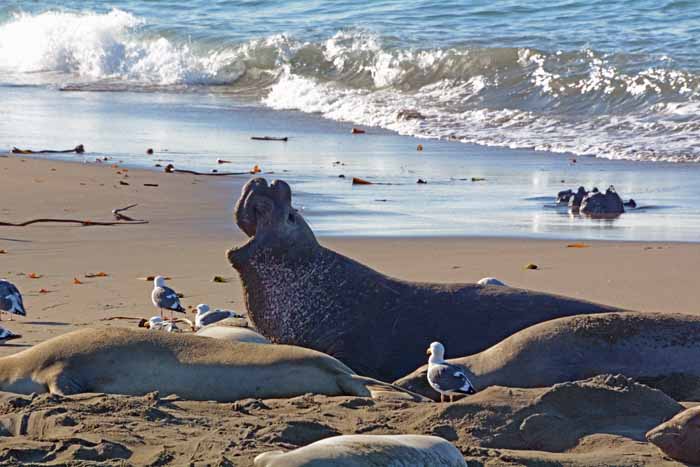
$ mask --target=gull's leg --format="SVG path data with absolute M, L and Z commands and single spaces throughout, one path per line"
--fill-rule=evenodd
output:
M 444 403 L 444 394 L 441 393 L 440 396 L 441 400 L 439 401 L 442 403 Z
M 453 395 L 451 394 L 449 395 L 450 399 L 450 403 L 454 402 L 453 401 Z

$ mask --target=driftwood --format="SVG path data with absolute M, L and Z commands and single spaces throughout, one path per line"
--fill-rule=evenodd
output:
M 394 185 L 399 185 L 394 183 L 377 182 L 373 182 L 362 179 L 357 177 L 353 177 L 352 180 L 352 184 L 355 185 L 383 185 L 387 186 Z M 341 178 L 345 178 L 343 175 Z
M 61 219 L 44 218 L 40 219 L 34 219 L 20 223 L 0 222 L 0 226 L 5 226 L 22 227 L 40 223 L 71 223 L 80 224 L 83 226 L 102 226 L 125 225 L 147 224 L 148 221 L 118 222 L 106 222 L 85 220 L 69 219 Z
M 254 136 L 250 138 L 252 139 L 250 140 L 263 141 L 281 141 L 286 142 L 288 141 L 288 137 L 268 137 L 270 136 L 258 137 Z
M 249 175 L 251 172 L 221 172 L 205 173 L 188 170 L 179 169 L 175 169 L 175 168 L 172 164 L 168 164 L 164 169 L 166 173 L 182 173 L 195 175 L 202 176 L 221 176 L 244 175 Z
M 114 209 L 112 212 L 116 220 L 120 221 L 135 222 L 145 222 L 142 220 L 134 219 L 130 217 L 123 214 L 122 213 L 122 212 L 130 209 L 136 206 L 138 206 L 138 204 L 133 204 L 122 208 Z
M 122 320 L 132 320 L 139 321 L 145 318 L 137 317 L 117 316 L 112 316 L 114 317 L 101 318 L 100 321 Z
M 14 154 L 35 154 L 58 153 L 74 153 L 81 154 L 85 152 L 85 147 L 81 144 L 72 149 L 64 150 L 41 150 L 37 151 L 26 149 L 20 149 L 16 147 L 13 147 L 11 152 Z
M 114 316 L 100 319 L 100 321 L 125 320 L 131 320 L 139 322 L 139 327 L 145 327 L 144 325 L 149 321 L 144 318 L 138 317 Z M 173 321 L 175 324 L 179 323 L 183 323 L 187 325 L 192 331 L 195 331 L 195 327 L 194 323 L 190 320 L 186 318 L 181 318 L 175 317 Z
M 105 221 L 97 221 L 73 219 L 66 219 L 46 218 L 34 219 L 20 223 L 0 222 L 0 226 L 23 227 L 39 223 L 68 223 L 79 224 L 83 226 L 102 226 L 125 225 L 131 225 L 146 224 L 150 222 L 143 220 L 136 220 L 119 213 L 137 205 L 135 204 L 123 208 L 115 209 L 112 212 L 117 220 L 109 222 Z

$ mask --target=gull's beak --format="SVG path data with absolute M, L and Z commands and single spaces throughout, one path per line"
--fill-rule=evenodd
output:
M 429 347 L 426 351 L 426 355 L 432 355 L 431 349 Z

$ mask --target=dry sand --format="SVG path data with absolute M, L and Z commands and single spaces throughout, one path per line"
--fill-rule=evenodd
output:
M 0 228 L 0 275 L 14 282 L 24 294 L 28 317 L 4 324 L 24 338 L 0 347 L 0 355 L 7 355 L 80 326 L 133 325 L 129 322 L 99 321 L 110 316 L 148 317 L 156 313 L 150 302 L 151 283 L 138 279 L 155 273 L 173 277 L 169 284 L 184 294 L 185 307 L 202 303 L 244 311 L 239 281 L 223 255 L 227 249 L 245 239 L 231 221 L 232 207 L 246 177 L 210 177 L 113 168 L 109 164 L 80 164 L 12 157 L 0 157 L 1 194 L 0 221 L 16 222 L 45 217 L 111 220 L 111 209 L 134 203 L 140 204 L 126 214 L 149 220 L 149 224 L 106 227 L 61 225 Z M 607 427 L 548 454 L 523 445 L 489 445 L 488 437 L 504 428 L 491 420 L 466 434 L 451 413 L 464 412 L 435 404 L 410 404 L 397 412 L 379 403 L 348 408 L 343 398 L 312 397 L 312 403 L 296 401 L 264 401 L 268 409 L 258 408 L 258 402 L 235 411 L 230 404 L 175 402 L 160 402 L 147 398 L 96 397 L 85 402 L 42 396 L 25 406 L 25 402 L 3 402 L 0 413 L 9 415 L 46 409 L 75 420 L 50 423 L 19 437 L 0 439 L 0 461 L 11 464 L 12 455 L 29 456 L 24 463 L 60 463 L 97 455 L 96 462 L 126 458 L 125 464 L 179 465 L 191 462 L 216 465 L 224 457 L 238 465 L 248 465 L 252 455 L 267 449 L 304 445 L 329 432 L 410 433 L 431 432 L 426 420 L 438 425 L 443 422 L 459 433 L 455 442 L 469 458 L 490 465 L 522 465 L 539 461 L 570 465 L 586 465 L 623 459 L 615 465 L 661 464 L 660 454 L 637 435 L 650 428 L 632 420 L 613 434 Z M 700 294 L 695 276 L 700 259 L 700 244 L 654 243 L 586 242 L 587 248 L 567 248 L 575 241 L 474 238 L 323 238 L 322 243 L 386 273 L 410 280 L 471 282 L 485 276 L 495 276 L 510 285 L 563 294 L 637 310 L 696 313 Z M 478 397 L 515 410 L 509 399 L 486 392 Z M 284 436 L 275 432 L 294 423 L 302 424 Z M 85 278 L 86 273 L 107 272 L 107 278 Z M 121 409 L 104 420 L 100 414 L 111 412 L 110 405 Z M 229 279 L 229 283 L 213 283 L 215 274 Z M 31 457 L 23 446 L 40 446 Z M 524 270 L 526 263 L 537 263 L 539 270 Z M 29 272 L 42 276 L 36 280 L 28 277 Z
M 470 466 L 567 465 L 663 466 L 680 465 L 664 458 L 654 446 L 645 442 L 644 433 L 682 410 L 682 406 L 659 391 L 631 382 L 622 377 L 601 376 L 589 380 L 539 389 L 519 389 L 492 387 L 474 396 L 451 404 L 380 401 L 362 398 L 309 395 L 286 399 L 266 400 L 248 399 L 232 403 L 194 402 L 153 393 L 140 397 L 97 394 L 84 394 L 67 397 L 53 395 L 21 396 L 0 393 L 0 465 L 187 465 L 250 466 L 255 456 L 265 451 L 297 448 L 327 437 L 342 434 L 397 434 L 412 433 L 433 434 L 449 440 L 461 450 Z

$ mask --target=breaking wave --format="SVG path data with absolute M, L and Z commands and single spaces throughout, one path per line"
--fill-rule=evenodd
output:
M 326 118 L 391 129 L 403 134 L 427 138 L 445 138 L 477 144 L 554 151 L 617 159 L 684 162 L 700 160 L 700 73 L 696 70 L 685 69 L 668 57 L 604 53 L 593 50 L 544 51 L 531 48 L 494 48 L 460 45 L 429 48 L 403 47 L 395 41 L 363 30 L 342 30 L 323 40 L 312 40 L 280 34 L 243 42 L 192 40 L 175 32 L 151 27 L 146 20 L 117 8 L 107 13 L 82 13 L 51 11 L 36 14 L 16 13 L 0 25 L 0 83 L 7 85 L 32 82 L 77 90 L 170 90 L 205 89 L 251 96 L 274 109 L 292 109 L 319 114 Z

